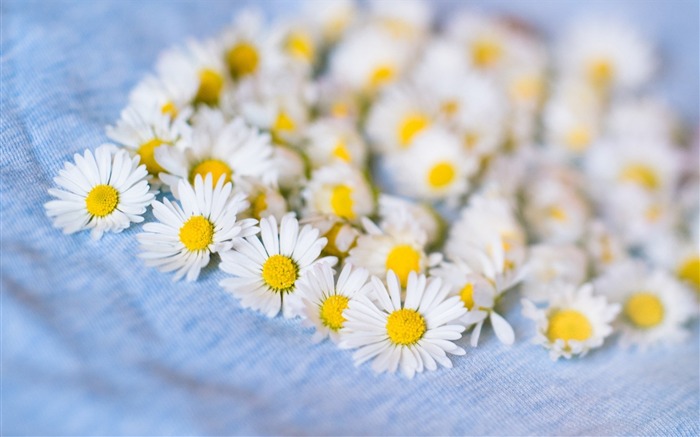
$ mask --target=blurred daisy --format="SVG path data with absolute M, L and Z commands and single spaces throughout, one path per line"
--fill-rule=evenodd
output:
M 357 294 L 367 294 L 367 286 L 368 272 L 363 269 L 355 269 L 351 264 L 346 264 L 335 282 L 333 269 L 328 264 L 317 264 L 299 281 L 297 287 L 303 306 L 302 314 L 306 317 L 303 325 L 317 329 L 312 338 L 313 343 L 319 342 L 328 337 L 337 345 L 340 340 L 340 331 L 346 321 L 343 312 Z
M 153 75 L 148 75 L 134 87 L 129 96 L 130 106 L 137 108 L 157 108 L 163 114 L 167 115 L 174 120 L 180 116 L 184 119 L 188 118 L 191 110 L 191 101 L 194 91 L 189 89 L 191 85 L 187 84 L 185 78 L 175 77 L 169 75 L 166 77 L 160 77 Z
M 367 147 L 354 125 L 345 119 L 321 118 L 313 122 L 306 130 L 305 150 L 314 168 L 337 163 L 346 163 L 358 168 L 363 168 L 366 162 Z
M 496 18 L 474 12 L 462 12 L 452 17 L 447 26 L 447 34 L 466 48 L 467 59 L 474 70 L 495 71 L 500 69 L 508 56 L 512 35 L 504 22 Z
M 226 182 L 235 181 L 240 176 L 249 176 L 258 178 L 266 183 L 275 184 L 276 178 L 272 158 L 273 151 L 267 134 L 261 134 L 254 128 L 248 127 L 242 119 L 236 119 L 227 123 L 219 111 L 205 109 L 199 112 L 192 131 L 191 143 L 182 149 L 170 147 L 156 149 L 156 161 L 162 166 L 165 172 L 160 174 L 161 180 L 170 187 L 174 195 L 178 198 L 179 181 L 183 179 L 192 183 L 197 175 L 205 176 L 210 173 L 216 181 L 223 177 Z
M 251 206 L 240 215 L 254 218 L 258 220 L 271 215 L 280 220 L 284 214 L 288 212 L 288 208 L 287 203 L 283 195 L 275 188 L 256 179 L 249 177 L 240 177 L 233 191 L 243 193 L 247 198 Z
M 326 242 L 326 238 L 319 238 L 319 231 L 308 225 L 301 228 L 293 213 L 288 213 L 283 217 L 279 226 L 274 216 L 260 219 L 260 239 L 256 235 L 237 240 L 233 246 L 233 250 L 221 253 L 220 269 L 236 277 L 221 280 L 220 285 L 239 299 L 243 307 L 260 311 L 268 317 L 274 317 L 282 310 L 284 317 L 289 318 L 296 316 L 299 310 L 298 296 L 294 297 L 298 281 L 315 263 L 324 263 L 335 264 L 336 259 L 332 257 L 318 258 Z
M 218 42 L 219 50 L 222 55 L 228 75 L 235 80 L 239 80 L 259 74 L 263 70 L 271 69 L 280 64 L 281 58 L 281 53 L 277 53 L 272 42 L 263 26 L 263 16 L 257 11 L 249 8 L 237 15 L 234 23 L 222 32 Z
M 548 145 L 553 148 L 553 152 L 558 156 L 566 158 L 580 156 L 599 138 L 602 129 L 601 120 L 603 115 L 601 103 L 595 89 L 582 82 L 569 80 L 559 83 L 555 88 L 552 96 L 548 101 L 544 109 L 543 120 L 544 135 Z
M 427 239 L 427 245 L 431 245 L 439 241 L 443 238 L 446 231 L 446 224 L 434 208 L 428 204 L 414 202 L 384 193 L 380 193 L 378 200 L 378 205 L 380 221 L 380 227 L 388 227 L 393 222 L 400 222 L 408 219 L 415 222 L 426 233 Z
M 232 195 L 232 186 L 222 178 L 214 185 L 210 174 L 204 179 L 198 174 L 192 187 L 188 182 L 181 180 L 178 189 L 180 199 L 179 204 L 165 199 L 161 202 L 157 201 L 153 202 L 153 213 L 158 222 L 144 224 L 144 231 L 137 236 L 142 250 L 139 256 L 145 260 L 148 266 L 153 266 L 164 272 L 176 271 L 173 280 L 177 281 L 186 275 L 187 281 L 196 281 L 201 270 L 209 264 L 211 254 L 228 250 L 237 239 L 255 234 L 258 230 L 255 219 L 237 220 L 236 214 L 246 207 L 245 198 L 241 195 Z
M 349 252 L 355 245 L 360 233 L 352 224 L 337 216 L 333 215 L 317 215 L 319 216 L 307 217 L 301 223 L 309 224 L 318 229 L 323 237 L 327 238 L 327 243 L 322 252 L 323 255 L 333 256 L 342 261 L 349 255 Z
M 298 151 L 290 147 L 282 145 L 273 146 L 273 152 L 272 156 L 273 166 L 277 173 L 279 187 L 285 192 L 294 192 L 306 184 L 307 180 L 306 173 L 307 169 L 307 165 L 305 161 L 305 157 Z
M 310 180 L 302 194 L 305 201 L 307 217 L 322 214 L 331 214 L 350 221 L 359 221 L 359 219 L 372 213 L 374 209 L 374 201 L 372 192 L 369 184 L 362 173 L 358 170 L 345 164 L 335 164 L 337 165 L 323 167 L 314 171 Z
M 70 234 L 87 229 L 91 229 L 91 237 L 96 240 L 101 238 L 104 232 L 120 232 L 129 227 L 131 223 L 139 223 L 143 221 L 143 215 L 154 198 L 146 179 L 148 174 L 145 167 L 139 164 L 139 158 L 129 156 L 127 152 L 109 144 L 98 147 L 94 153 L 87 149 L 83 155 L 74 154 L 75 164 L 66 162 L 54 181 L 60 188 L 49 188 L 48 193 L 55 198 L 44 205 L 48 217 L 52 219 L 54 227 L 62 229 L 65 234 Z
M 320 54 L 322 42 L 322 37 L 309 23 L 302 19 L 288 20 L 277 24 L 270 30 L 270 38 L 272 42 L 277 48 L 289 61 L 291 66 L 306 69 L 311 69 L 318 61 Z
M 596 281 L 596 288 L 613 302 L 619 303 L 623 310 L 615 325 L 621 332 L 620 342 L 624 346 L 635 345 L 643 349 L 655 345 L 680 341 L 687 337 L 688 332 L 683 325 L 697 314 L 697 305 L 688 289 L 664 271 L 648 268 L 643 263 L 628 262 L 616 266 Z
M 585 284 L 579 288 L 572 286 L 563 286 L 562 290 L 552 294 L 547 307 L 539 310 L 531 301 L 522 298 L 523 315 L 536 323 L 536 333 L 532 343 L 541 345 L 548 349 L 551 360 L 556 360 L 562 356 L 568 359 L 575 355 L 583 356 L 593 349 L 600 347 L 603 343 L 604 339 L 612 333 L 611 323 L 619 312 L 621 307 L 617 304 L 610 304 L 604 296 L 593 296 L 593 288 L 591 284 Z
M 615 101 L 611 108 L 606 120 L 607 133 L 612 137 L 621 139 L 628 138 L 636 138 L 647 141 L 651 138 L 656 138 L 663 142 L 671 142 L 676 139 L 680 131 L 679 120 L 663 100 L 649 96 L 648 97 Z
M 563 284 L 580 285 L 586 280 L 588 265 L 586 253 L 577 246 L 569 244 L 560 245 L 554 244 L 538 244 L 530 248 L 528 255 L 528 274 L 524 276 L 521 290 L 524 297 L 534 302 L 545 302 L 551 294 L 563 290 Z
M 415 42 L 423 37 L 429 31 L 432 20 L 432 14 L 428 3 L 423 0 L 374 0 L 369 3 L 369 19 L 379 26 L 385 29 L 395 38 Z
M 591 261 L 596 272 L 601 273 L 613 266 L 629 257 L 626 247 L 618 235 L 612 232 L 609 226 L 600 220 L 595 220 L 586 228 L 586 235 L 583 240 L 585 244 L 585 249 Z
M 323 2 L 319 2 L 312 0 L 307 0 L 303 2 L 303 8 L 304 16 L 315 30 L 322 35 L 325 42 L 330 43 L 337 41 L 351 25 L 357 14 L 355 2 L 352 0 L 328 0 Z
M 437 278 L 429 278 L 413 273 L 409 276 L 404 300 L 401 298 L 402 287 L 397 276 L 390 272 L 387 276 L 388 291 L 380 279 L 372 277 L 371 297 L 360 295 L 351 300 L 343 314 L 346 320 L 341 332 L 340 348 L 359 348 L 353 355 L 356 366 L 372 359 L 372 369 L 378 373 L 387 372 L 392 373 L 399 369 L 409 379 L 425 370 L 436 370 L 438 364 L 451 369 L 452 364 L 446 353 L 463 356 L 466 352 L 452 342 L 461 337 L 464 326 L 455 321 L 465 313 L 464 308 L 457 304 L 459 297 L 447 297 L 450 289 Z

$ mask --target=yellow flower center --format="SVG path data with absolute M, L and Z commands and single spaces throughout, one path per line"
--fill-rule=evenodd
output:
M 624 307 L 624 313 L 628 320 L 636 326 L 644 329 L 653 327 L 661 323 L 664 317 L 664 307 L 661 301 L 655 294 L 647 292 L 640 292 L 633 295 L 627 300 Z
M 473 150 L 478 142 L 480 138 L 478 133 L 472 131 L 468 131 L 464 136 L 463 138 L 464 142 L 464 146 L 465 146 L 467 150 Z
M 168 102 L 164 104 L 161 108 L 161 109 L 162 114 L 164 114 L 168 115 L 173 119 L 177 117 L 178 113 L 177 107 L 175 105 L 172 101 L 168 101 Z
M 267 201 L 266 194 L 263 192 L 256 196 L 252 203 L 252 212 L 254 217 L 259 220 L 262 218 L 261 215 L 267 208 Z
M 104 217 L 112 213 L 117 208 L 119 201 L 119 192 L 112 186 L 104 184 L 100 184 L 92 188 L 86 197 L 85 201 L 87 210 L 91 215 L 99 217 Z
M 227 63 L 230 74 L 235 78 L 239 78 L 252 73 L 256 72 L 259 62 L 259 55 L 255 46 L 246 42 L 241 42 L 232 47 L 227 53 L 226 58 Z
M 286 132 L 292 132 L 296 129 L 296 125 L 294 121 L 284 110 L 280 110 L 274 123 L 271 129 L 271 131 L 273 138 L 277 143 L 282 142 L 281 135 Z
M 647 189 L 652 190 L 658 188 L 659 184 L 658 178 L 654 169 L 647 165 L 643 164 L 630 164 L 623 169 L 620 175 L 620 180 L 623 182 L 629 182 L 637 184 Z
M 477 67 L 486 68 L 490 67 L 496 63 L 502 56 L 503 52 L 502 46 L 496 41 L 489 39 L 480 39 L 475 41 L 472 46 L 472 58 L 473 62 Z
M 443 188 L 449 185 L 454 181 L 456 173 L 454 165 L 451 163 L 446 161 L 442 161 L 433 166 L 428 173 L 428 184 L 433 188 L 438 189 Z
M 543 82 L 537 75 L 528 75 L 519 78 L 514 81 L 511 87 L 511 95 L 515 100 L 523 102 L 534 102 L 538 101 L 543 93 Z
M 330 111 L 332 116 L 339 118 L 344 118 L 350 114 L 350 110 L 349 106 L 346 102 L 342 101 L 337 101 L 332 104 Z
M 192 185 L 197 175 L 200 175 L 204 180 L 207 174 L 211 173 L 214 186 L 218 182 L 221 177 L 225 175 L 225 182 L 230 182 L 233 172 L 229 166 L 223 161 L 216 159 L 207 159 L 194 166 L 190 172 L 189 179 Z
M 334 295 L 327 297 L 320 308 L 320 318 L 323 325 L 334 331 L 338 331 L 342 326 L 346 319 L 343 316 L 343 312 L 348 306 L 349 299 L 345 296 L 339 295 Z
M 162 145 L 170 145 L 159 138 L 155 138 L 143 144 L 136 150 L 140 158 L 140 163 L 145 165 L 148 172 L 156 177 L 161 172 L 165 171 L 158 163 L 155 158 L 155 154 L 154 153 L 156 148 Z
M 677 272 L 678 277 L 682 280 L 689 283 L 695 287 L 696 291 L 700 292 L 700 256 L 695 256 L 689 258 L 682 263 L 679 268 Z
M 568 309 L 566 310 L 558 310 L 549 316 L 547 334 L 548 339 L 552 342 L 560 339 L 566 342 L 572 340 L 583 341 L 591 337 L 593 333 L 592 325 L 586 316 L 580 312 L 575 310 Z
M 450 117 L 454 116 L 458 111 L 460 106 L 458 101 L 454 100 L 445 100 L 441 105 L 441 112 L 447 116 Z
M 423 316 L 416 311 L 411 309 L 400 309 L 391 313 L 387 320 L 386 328 L 390 341 L 396 345 L 408 346 L 417 343 L 423 336 L 427 329 L 427 325 Z
M 407 148 L 411 143 L 415 136 L 429 126 L 430 122 L 428 118 L 420 113 L 410 113 L 399 123 L 398 132 L 399 145 L 403 148 Z
M 595 86 L 599 88 L 606 88 L 611 82 L 614 75 L 614 68 L 610 60 L 604 58 L 600 58 L 589 63 L 587 72 L 590 82 Z
M 345 162 L 351 162 L 352 159 L 345 142 L 343 139 L 339 139 L 335 146 L 333 150 L 332 155 L 338 159 Z
M 471 310 L 474 306 L 473 293 L 474 289 L 473 288 L 473 284 L 468 283 L 460 290 L 460 297 L 466 309 Z
M 567 220 L 568 216 L 566 210 L 558 206 L 554 205 L 547 208 L 547 215 L 552 219 L 556 221 L 563 222 Z
M 565 138 L 565 142 L 569 149 L 578 152 L 585 150 L 591 141 L 591 133 L 589 129 L 584 126 L 577 126 L 568 132 Z
M 282 293 L 291 291 L 298 277 L 299 271 L 298 267 L 292 259 L 284 255 L 276 254 L 268 258 L 263 265 L 262 270 L 262 277 L 265 283 L 274 291 Z
M 381 65 L 376 68 L 375 69 L 370 76 L 369 84 L 372 89 L 376 89 L 389 83 L 393 81 L 396 75 L 396 71 L 394 67 L 390 65 L 386 64 L 385 65 Z
M 292 32 L 288 37 L 286 43 L 286 50 L 293 56 L 308 62 L 312 62 L 315 54 L 315 50 L 313 42 L 307 33 L 297 31 L 299 32 Z
M 402 287 L 406 287 L 409 274 L 412 271 L 418 272 L 420 267 L 420 253 L 410 245 L 397 245 L 388 254 L 385 264 L 387 271 L 392 270 L 398 277 Z
M 202 69 L 199 74 L 200 84 L 195 99 L 195 103 L 202 103 L 211 106 L 218 105 L 220 95 L 223 88 L 224 81 L 222 76 L 216 71 L 209 69 Z
M 214 226 L 206 217 L 199 215 L 197 216 L 193 216 L 184 223 L 179 232 L 179 239 L 189 251 L 198 251 L 206 249 L 213 241 L 214 230 Z
M 334 187 L 331 194 L 330 203 L 333 211 L 337 216 L 351 220 L 355 218 L 355 213 L 353 209 L 352 189 L 345 185 L 339 185 Z

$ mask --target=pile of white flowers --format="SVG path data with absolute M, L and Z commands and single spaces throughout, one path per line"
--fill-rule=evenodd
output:
M 646 346 L 682 340 L 697 312 L 700 287 L 698 144 L 685 144 L 677 119 L 663 101 L 646 92 L 658 66 L 652 47 L 629 27 L 601 21 L 579 22 L 550 51 L 533 30 L 515 20 L 458 10 L 437 27 L 426 2 L 415 0 L 376 1 L 361 11 L 351 0 L 309 1 L 301 16 L 266 25 L 255 11 L 245 11 L 217 37 L 169 49 L 158 58 L 155 71 L 136 86 L 120 119 L 106 130 L 112 142 L 78 155 L 60 171 L 46 209 L 55 226 L 69 233 L 90 229 L 94 239 L 141 222 L 150 206 L 153 218 L 137 237 L 146 264 L 194 282 L 203 268 L 213 263 L 229 275 L 220 284 L 246 307 L 270 316 L 298 317 L 315 329 L 314 340 L 329 338 L 341 348 L 353 348 L 356 364 L 371 361 L 376 372 L 399 370 L 407 376 L 453 364 L 446 354 L 463 355 L 466 331 L 474 348 L 486 323 L 504 345 L 513 343 L 516 334 L 498 309 L 506 292 L 521 292 L 523 314 L 535 322 L 534 342 L 548 349 L 552 359 L 585 354 L 616 332 L 622 345 Z

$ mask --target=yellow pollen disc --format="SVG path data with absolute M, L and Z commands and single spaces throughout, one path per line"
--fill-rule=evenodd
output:
M 340 101 L 336 101 L 332 106 L 330 111 L 332 116 L 336 117 L 341 118 L 348 116 L 350 112 L 348 105 L 344 102 Z
M 223 88 L 223 77 L 215 71 L 210 69 L 202 69 L 199 74 L 200 84 L 195 99 L 195 103 L 202 103 L 211 106 L 218 105 L 220 95 Z
M 655 294 L 647 292 L 640 292 L 633 295 L 627 299 L 624 308 L 624 314 L 630 322 L 639 328 L 650 328 L 662 323 L 664 316 L 664 307 L 661 301 Z
M 651 222 L 655 222 L 659 220 L 661 218 L 663 210 L 662 209 L 660 205 L 656 204 L 657 205 L 651 205 L 645 212 L 645 218 Z
M 481 39 L 474 42 L 472 46 L 472 59 L 475 65 L 478 67 L 486 68 L 491 66 L 497 62 L 501 57 L 503 53 L 503 47 L 495 41 L 488 39 Z
M 201 162 L 194 166 L 190 172 L 189 179 L 192 185 L 197 175 L 200 175 L 204 180 L 207 174 L 211 173 L 213 184 L 216 185 L 221 176 L 225 176 L 225 182 L 230 182 L 233 172 L 229 166 L 223 161 L 215 159 L 209 159 Z
M 263 191 L 263 193 L 258 194 L 255 198 L 252 203 L 252 212 L 254 217 L 259 220 L 262 218 L 261 215 L 267 208 L 267 202 L 266 195 Z
M 593 329 L 591 324 L 587 317 L 579 311 L 569 309 L 567 310 L 558 310 L 549 316 L 547 334 L 548 339 L 552 342 L 558 339 L 568 342 L 569 340 L 583 341 L 591 337 L 593 333 Z
M 288 292 L 294 285 L 298 277 L 298 268 L 295 262 L 290 258 L 286 256 L 277 254 L 270 257 L 264 262 L 262 269 L 262 277 L 265 283 L 273 290 L 277 292 Z
M 455 178 L 456 173 L 454 165 L 446 161 L 442 161 L 433 166 L 428 173 L 428 183 L 431 187 L 436 189 L 443 188 L 452 183 Z
M 291 117 L 284 111 L 279 111 L 278 115 L 272 128 L 273 131 L 278 133 L 284 131 L 294 131 L 296 127 L 295 123 Z
M 387 271 L 392 270 L 398 277 L 402 287 L 406 287 L 409 274 L 412 271 L 418 272 L 420 267 L 420 255 L 418 251 L 409 245 L 397 245 L 388 254 L 385 264 Z
M 416 311 L 411 309 L 400 309 L 391 313 L 387 320 L 386 328 L 388 336 L 392 343 L 405 346 L 412 345 L 419 341 L 423 336 L 427 329 L 427 325 L 423 316 Z
M 398 134 L 399 143 L 402 148 L 407 148 L 411 143 L 415 136 L 429 126 L 430 122 L 428 118 L 421 114 L 417 113 L 413 113 L 408 115 L 399 123 Z
M 647 189 L 652 190 L 658 188 L 659 184 L 658 178 L 654 170 L 650 166 L 643 164 L 630 164 L 623 169 L 620 175 L 620 180 L 623 182 L 628 182 L 635 183 Z
M 214 225 L 206 218 L 200 215 L 198 216 L 193 216 L 184 223 L 179 232 L 179 239 L 189 251 L 198 251 L 206 249 L 213 241 L 214 229 Z
M 337 143 L 332 153 L 334 157 L 342 161 L 347 162 L 351 162 L 352 159 L 345 142 L 342 138 Z
M 288 37 L 286 43 L 286 50 L 293 56 L 308 62 L 312 62 L 315 54 L 315 50 L 313 42 L 307 33 L 300 32 L 292 32 Z
M 441 108 L 441 112 L 449 117 L 453 116 L 458 112 L 459 108 L 459 102 L 455 100 L 447 100 L 442 103 Z
M 479 140 L 479 136 L 477 133 L 473 132 L 467 132 L 464 136 L 464 146 L 469 150 L 473 150 Z
M 259 62 L 259 57 L 258 52 L 254 45 L 246 42 L 241 42 L 232 47 L 227 53 L 226 58 L 229 71 L 233 78 L 239 78 L 254 73 L 257 69 Z
M 695 287 L 696 291 L 700 292 L 700 256 L 696 256 L 688 259 L 682 263 L 677 271 L 678 277 L 682 280 L 689 283 Z
M 473 288 L 473 284 L 467 283 L 460 292 L 460 297 L 465 307 L 470 311 L 474 306 L 473 293 L 474 289 Z
M 351 220 L 355 218 L 355 213 L 353 209 L 352 189 L 345 185 L 339 185 L 334 187 L 331 194 L 330 203 L 333 211 L 337 216 Z
M 590 130 L 583 126 L 577 126 L 568 132 L 565 138 L 565 142 L 569 149 L 579 152 L 585 150 L 591 142 L 591 134 Z
M 178 113 L 177 107 L 175 105 L 172 101 L 169 101 L 161 107 L 161 110 L 162 114 L 169 115 L 172 119 L 176 118 Z
M 327 297 L 320 308 L 320 318 L 323 325 L 334 331 L 338 331 L 342 326 L 346 319 L 343 316 L 343 311 L 347 308 L 349 300 L 346 296 L 338 295 L 334 295 Z
M 608 59 L 600 58 L 589 63 L 587 71 L 588 77 L 592 84 L 600 88 L 606 88 L 611 82 L 614 75 L 614 67 Z
M 143 144 L 137 149 L 137 153 L 140 157 L 140 163 L 145 165 L 148 172 L 153 175 L 157 175 L 161 172 L 165 171 L 156 161 L 154 153 L 156 148 L 162 145 L 170 145 L 158 138 L 155 138 Z
M 104 184 L 100 184 L 92 188 L 85 199 L 87 211 L 92 215 L 98 217 L 104 217 L 112 213 L 117 208 L 119 201 L 119 192 L 112 186 Z
M 514 82 L 511 88 L 511 94 L 514 99 L 519 101 L 526 102 L 538 101 L 543 93 L 543 84 L 541 79 L 534 75 L 532 76 L 525 76 L 518 79 Z
M 376 89 L 391 82 L 395 79 L 396 73 L 395 69 L 390 65 L 380 65 L 374 70 L 370 76 L 370 86 L 372 89 Z
M 561 222 L 563 222 L 567 220 L 568 216 L 567 211 L 562 208 L 558 206 L 550 206 L 547 211 L 547 215 L 552 219 Z

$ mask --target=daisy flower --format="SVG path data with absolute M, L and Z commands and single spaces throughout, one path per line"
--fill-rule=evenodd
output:
M 656 345 L 681 341 L 687 337 L 688 331 L 682 326 L 697 314 L 697 306 L 690 291 L 677 280 L 664 271 L 650 268 L 639 262 L 629 262 L 616 265 L 596 281 L 596 290 L 621 306 L 622 311 L 616 323 L 616 327 L 621 333 L 620 343 L 626 347 L 635 345 L 643 349 Z
M 324 41 L 328 44 L 337 41 L 344 33 L 352 23 L 357 14 L 355 2 L 352 0 L 330 0 L 322 2 L 318 2 L 313 0 L 305 0 L 302 5 L 304 16 L 308 21 L 310 26 L 323 36 Z
M 326 118 L 319 118 L 310 125 L 306 131 L 305 151 L 314 168 L 337 163 L 346 163 L 358 168 L 363 168 L 366 162 L 367 147 L 354 125 L 346 119 Z
M 273 146 L 272 162 L 273 160 L 273 168 L 277 171 L 278 185 L 283 192 L 295 192 L 307 183 L 307 166 L 304 156 L 296 150 L 290 147 L 282 145 Z
M 349 252 L 355 245 L 360 233 L 352 224 L 337 216 L 333 215 L 317 215 L 319 216 L 308 217 L 303 220 L 302 223 L 311 225 L 319 230 L 322 236 L 327 239 L 327 243 L 322 252 L 322 254 L 336 257 L 341 261 L 345 259 L 349 254 Z
M 580 81 L 568 80 L 557 84 L 543 111 L 543 128 L 546 141 L 556 155 L 566 158 L 581 156 L 600 136 L 602 129 L 603 108 L 595 89 Z
M 142 249 L 141 258 L 145 259 L 147 265 L 155 267 L 164 272 L 176 271 L 172 281 L 179 281 L 185 274 L 188 281 L 196 281 L 201 270 L 209 264 L 211 254 L 228 250 L 236 240 L 256 233 L 258 229 L 254 219 L 237 220 L 236 214 L 247 206 L 243 195 L 232 195 L 232 186 L 221 177 L 214 186 L 210 174 L 204 179 L 198 174 L 193 185 L 181 180 L 178 189 L 180 200 L 174 203 L 167 199 L 153 202 L 153 212 L 158 223 L 148 223 L 143 226 L 144 231 L 137 236 Z
M 422 273 L 430 266 L 436 265 L 442 258 L 440 254 L 432 254 L 428 256 L 425 252 L 427 241 L 427 235 L 423 229 L 407 215 L 402 218 L 384 223 L 381 228 L 376 225 L 368 219 L 364 218 L 362 223 L 367 233 L 357 238 L 356 245 L 352 248 L 346 261 L 356 266 L 366 268 L 373 276 L 386 277 L 387 271 L 393 271 L 397 276 L 401 285 L 405 287 L 411 272 Z
M 473 69 L 485 71 L 499 71 L 508 56 L 511 42 L 512 34 L 502 20 L 478 13 L 464 12 L 452 17 L 447 26 L 447 32 L 448 36 L 459 42 L 466 50 L 467 59 Z
M 185 119 L 188 118 L 191 107 L 192 91 L 188 89 L 188 85 L 183 78 L 170 76 L 166 77 L 161 77 L 153 75 L 148 75 L 140 82 L 136 86 L 129 95 L 129 100 L 130 106 L 137 108 L 150 108 L 155 107 L 159 109 L 161 113 L 168 115 L 173 120 L 179 117 L 187 111 L 188 115 L 181 117 Z
M 241 80 L 258 74 L 262 71 L 278 66 L 281 57 L 268 37 L 266 31 L 263 27 L 263 17 L 257 10 L 247 9 L 238 14 L 233 24 L 226 29 L 222 33 L 217 42 L 218 49 L 222 56 L 228 75 L 235 80 Z
M 292 212 L 283 217 L 279 226 L 275 216 L 260 219 L 260 238 L 256 235 L 235 241 L 233 250 L 221 253 L 220 269 L 236 277 L 221 280 L 220 285 L 239 299 L 243 307 L 260 311 L 268 317 L 274 317 L 282 310 L 285 318 L 291 318 L 298 314 L 300 303 L 296 294 L 298 280 L 313 266 L 318 263 L 335 264 L 337 258 L 331 257 L 318 258 L 326 243 L 326 238 L 319 238 L 319 231 L 308 225 L 299 228 L 299 223 Z
M 394 38 L 399 39 L 407 40 L 415 43 L 424 37 L 430 29 L 432 22 L 432 14 L 428 3 L 423 0 L 374 0 L 370 2 L 368 12 L 370 21 L 388 31 Z
M 310 180 L 302 194 L 305 201 L 307 216 L 332 214 L 350 221 L 357 222 L 360 218 L 371 214 L 374 209 L 374 198 L 369 184 L 362 173 L 358 170 L 346 164 L 338 164 L 330 166 L 323 167 L 314 171 Z
M 238 192 L 243 193 L 247 198 L 251 206 L 240 215 L 251 217 L 257 220 L 272 215 L 280 220 L 284 214 L 288 212 L 288 208 L 286 200 L 279 190 L 254 178 L 242 176 L 237 182 L 234 192 Z
M 595 220 L 586 228 L 586 235 L 583 240 L 585 244 L 584 247 L 593 265 L 594 269 L 597 273 L 601 273 L 618 263 L 623 261 L 629 257 L 626 247 L 619 235 L 613 233 L 608 224 L 600 220 Z
M 94 153 L 87 149 L 83 155 L 74 154 L 75 164 L 67 162 L 54 180 L 60 188 L 50 188 L 47 193 L 56 198 L 44 204 L 48 216 L 52 219 L 54 227 L 62 229 L 66 235 L 90 228 L 92 239 L 100 239 L 104 232 L 120 232 L 129 227 L 131 223 L 139 223 L 143 221 L 143 215 L 155 196 L 149 189 L 146 167 L 139 164 L 139 157 L 130 157 L 126 150 L 120 150 L 109 143 L 97 148 Z
M 389 195 L 385 193 L 380 193 L 378 200 L 378 213 L 381 220 L 380 225 L 381 228 L 390 227 L 391 223 L 404 220 L 407 216 L 419 226 L 426 233 L 427 239 L 427 245 L 431 245 L 441 240 L 444 236 L 447 225 L 437 212 L 429 204 L 413 202 L 399 197 Z
M 567 284 L 578 285 L 583 283 L 587 275 L 588 261 L 585 252 L 577 246 L 570 244 L 540 244 L 530 247 L 528 258 L 528 274 L 524 277 L 521 291 L 524 297 L 534 302 L 544 302 L 549 298 L 550 294 L 562 290 L 561 284 Z
M 155 150 L 163 146 L 170 147 L 170 146 L 182 149 L 190 137 L 190 127 L 185 121 L 189 116 L 189 111 L 181 110 L 178 116 L 173 119 L 170 113 L 164 113 L 158 106 L 152 106 L 148 108 L 131 106 L 123 110 L 120 117 L 115 126 L 107 126 L 106 131 L 107 136 L 117 143 L 129 149 L 133 154 L 137 154 L 140 158 L 140 162 L 145 165 L 150 175 L 157 178 L 158 174 L 164 171 L 155 158 Z
M 363 295 L 357 295 L 349 304 L 343 315 L 347 321 L 341 331 L 340 348 L 360 348 L 352 355 L 356 366 L 373 359 L 372 368 L 377 373 L 385 372 L 394 373 L 398 368 L 409 379 L 425 370 L 432 371 L 437 369 L 437 363 L 450 369 L 453 365 L 446 354 L 464 355 L 466 351 L 452 343 L 461 337 L 464 326 L 453 321 L 459 319 L 465 313 L 465 309 L 457 304 L 459 297 L 448 297 L 449 289 L 439 278 L 427 278 L 414 272 L 408 278 L 405 299 L 401 299 L 402 287 L 397 276 L 391 272 L 387 275 L 388 290 L 378 277 L 372 277 L 371 298 Z
M 532 343 L 541 345 L 549 350 L 550 358 L 555 361 L 562 356 L 568 359 L 575 355 L 583 356 L 590 350 L 601 346 L 605 338 L 612 333 L 611 323 L 619 312 L 621 307 L 617 304 L 610 304 L 604 296 L 594 296 L 592 284 L 584 284 L 579 288 L 569 285 L 563 287 L 562 291 L 553 294 L 546 308 L 538 309 L 530 300 L 522 299 L 523 315 L 536 323 L 536 333 Z
M 273 152 L 268 135 L 259 133 L 255 128 L 248 127 L 241 118 L 226 122 L 220 111 L 203 108 L 198 114 L 192 131 L 191 142 L 183 148 L 161 147 L 156 150 L 156 159 L 166 172 L 160 173 L 161 180 L 170 187 L 176 197 L 180 196 L 177 191 L 180 179 L 192 183 L 197 175 L 205 176 L 210 173 L 217 182 L 223 176 L 226 182 L 235 181 L 240 176 L 249 176 L 261 179 L 264 183 L 276 184 L 276 177 L 272 157 Z
M 368 272 L 364 269 L 355 269 L 351 264 L 346 264 L 335 282 L 333 269 L 328 264 L 316 264 L 304 277 L 299 280 L 297 288 L 303 305 L 302 313 L 306 318 L 303 325 L 317 329 L 312 338 L 313 343 L 318 343 L 328 337 L 337 345 L 340 340 L 340 332 L 346 321 L 343 313 L 356 294 L 367 294 Z

